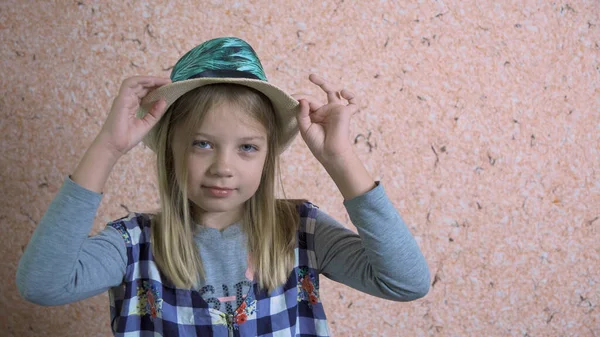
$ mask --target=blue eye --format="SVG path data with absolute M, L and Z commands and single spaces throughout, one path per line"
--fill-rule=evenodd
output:
M 240 147 L 243 152 L 253 152 L 258 151 L 258 148 L 256 146 L 248 144 L 244 144 Z
M 194 141 L 193 144 L 193 146 L 198 146 L 199 148 L 206 149 L 210 148 L 210 143 L 206 141 Z

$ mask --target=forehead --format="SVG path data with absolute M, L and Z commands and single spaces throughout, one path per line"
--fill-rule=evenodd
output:
M 246 134 L 253 135 L 266 135 L 266 130 L 263 124 L 241 105 L 224 102 L 224 103 L 217 104 L 207 111 L 206 114 L 197 131 L 212 134 L 219 134 L 224 133 L 236 135 L 246 136 Z

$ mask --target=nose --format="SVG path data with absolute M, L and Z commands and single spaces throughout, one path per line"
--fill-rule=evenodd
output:
M 212 165 L 210 167 L 210 174 L 221 177 L 229 177 L 233 175 L 233 171 L 231 165 L 231 160 L 226 152 L 227 151 L 216 151 Z

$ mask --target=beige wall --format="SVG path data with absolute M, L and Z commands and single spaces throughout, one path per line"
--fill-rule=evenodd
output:
M 359 93 L 363 110 L 353 118 L 352 135 L 371 135 L 358 141 L 355 148 L 374 177 L 379 177 L 422 247 L 431 268 L 433 285 L 427 297 L 411 303 L 395 303 L 370 297 L 333 282 L 323 281 L 323 297 L 333 333 L 345 336 L 600 336 L 600 4 L 597 0 L 547 1 L 277 1 L 180 1 L 174 2 L 122 1 L 58 1 L 48 6 L 41 2 L 12 0 L 0 2 L 1 65 L 0 120 L 0 220 L 3 237 L 0 317 L 1 335 L 15 336 L 110 336 L 107 294 L 67 306 L 48 308 L 27 303 L 18 296 L 15 285 L 16 264 L 36 225 L 67 174 L 71 172 L 101 126 L 122 79 L 133 74 L 169 75 L 168 68 L 188 49 L 209 38 L 231 34 L 248 40 L 261 55 L 269 80 L 291 91 L 317 92 L 306 79 L 314 71 Z M 99 232 L 107 221 L 124 215 L 126 210 L 147 210 L 157 205 L 152 153 L 140 145 L 113 169 L 93 230 Z M 335 186 L 299 138 L 284 156 L 284 177 L 289 197 L 307 197 L 344 223 L 349 224 Z

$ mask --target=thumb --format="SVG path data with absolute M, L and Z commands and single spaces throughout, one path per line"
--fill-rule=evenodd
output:
M 303 134 L 307 131 L 311 124 L 310 116 L 309 115 L 310 111 L 310 107 L 308 102 L 304 99 L 300 99 L 299 102 L 300 103 L 300 107 L 296 116 L 296 117 L 300 131 Z
M 154 103 L 148 113 L 142 118 L 140 122 L 144 125 L 144 131 L 149 131 L 161 118 L 164 114 L 166 110 L 166 106 L 167 104 L 165 99 L 160 99 Z

